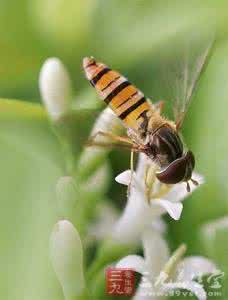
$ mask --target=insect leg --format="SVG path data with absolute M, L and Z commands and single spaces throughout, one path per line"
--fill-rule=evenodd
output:
M 130 165 L 132 173 L 133 175 L 134 169 L 134 153 L 135 152 L 131 151 L 130 161 Z
M 106 137 L 113 141 L 119 142 L 126 143 L 130 145 L 134 145 L 134 144 L 131 139 L 125 136 L 119 136 L 115 135 L 110 132 L 108 132 L 98 131 L 97 133 L 90 138 L 90 140 L 94 140 L 97 138 L 95 137 L 101 136 Z
M 133 142 L 133 143 L 137 144 L 141 144 L 144 142 L 140 139 L 139 135 L 133 130 L 134 129 L 128 128 L 127 133 L 130 138 Z
M 92 140 L 88 140 L 85 146 L 88 147 L 94 147 L 109 148 L 113 148 L 113 147 L 130 151 L 137 153 L 143 152 L 143 148 L 135 144 L 132 145 L 121 142 L 99 142 Z
M 150 166 L 148 163 L 145 167 L 144 177 L 145 191 L 146 198 L 148 202 L 149 205 L 150 203 L 150 195 L 151 187 L 149 183 L 149 172 Z
M 134 170 L 134 152 L 135 151 L 131 150 L 130 160 L 130 164 L 131 174 L 130 180 L 127 191 L 127 195 L 129 196 L 130 194 L 130 190 L 132 182 Z

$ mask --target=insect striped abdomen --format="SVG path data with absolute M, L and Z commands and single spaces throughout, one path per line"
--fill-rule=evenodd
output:
M 146 99 L 141 91 L 139 90 L 133 85 L 123 76 L 116 71 L 110 69 L 105 65 L 97 62 L 91 58 L 85 58 L 83 64 L 86 75 L 88 79 L 95 88 L 100 96 L 105 102 L 127 126 L 132 128 L 138 130 L 140 126 L 143 121 L 143 114 L 151 110 L 151 106 Z

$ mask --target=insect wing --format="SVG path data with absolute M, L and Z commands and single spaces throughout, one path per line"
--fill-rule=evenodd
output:
M 214 35 L 210 34 L 203 34 L 202 32 L 196 33 L 194 33 L 181 38 L 181 42 L 177 42 L 175 49 L 167 59 L 163 73 L 164 74 L 163 78 L 169 91 L 169 96 L 172 102 L 172 106 L 175 122 L 178 129 L 181 128 L 190 104 L 194 92 L 201 75 L 205 69 L 212 51 L 214 43 Z

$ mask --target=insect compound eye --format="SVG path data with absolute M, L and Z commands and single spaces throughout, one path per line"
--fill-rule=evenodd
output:
M 189 150 L 187 153 L 180 158 L 177 159 L 168 165 L 167 167 L 156 173 L 156 177 L 162 182 L 166 184 L 175 184 L 182 181 L 186 181 L 190 179 L 195 165 L 195 161 L 193 153 Z
M 163 125 L 156 133 L 153 138 L 153 143 L 158 149 L 158 154 L 163 155 L 167 156 L 166 157 L 167 162 L 170 163 L 177 159 L 182 157 L 183 153 L 183 146 L 181 141 L 177 133 L 172 129 L 168 127 L 164 126 Z

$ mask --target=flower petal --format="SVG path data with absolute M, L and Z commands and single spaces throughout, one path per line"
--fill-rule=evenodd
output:
M 118 221 L 115 225 L 113 229 L 112 237 L 119 242 L 130 243 L 138 243 L 143 232 L 147 226 L 151 227 L 152 221 L 157 219 L 162 213 L 166 211 L 164 208 L 158 207 L 149 207 L 145 192 L 144 183 L 145 164 L 147 164 L 148 160 L 146 156 L 140 153 L 136 171 L 133 175 L 133 180 L 131 185 L 130 192 L 128 199 L 127 204 L 121 216 Z M 128 185 L 130 181 L 130 169 L 118 175 L 116 181 L 123 184 Z
M 158 295 L 156 295 L 156 291 L 154 289 L 152 285 L 152 283 L 149 283 L 151 282 L 146 279 L 148 278 L 143 277 L 142 278 L 137 289 L 133 298 L 133 300 L 160 300 L 164 299 L 162 298 Z
M 142 238 L 144 251 L 144 255 L 147 268 L 149 270 L 150 274 L 149 275 L 152 282 L 159 274 L 161 270 L 164 265 L 168 260 L 169 256 L 169 251 L 167 243 L 160 232 L 153 230 L 149 227 L 148 229 L 144 231 Z
M 149 165 L 153 165 L 154 163 L 148 156 L 143 153 L 140 153 L 139 155 L 137 167 L 136 174 L 137 172 L 137 177 L 138 179 L 143 181 L 142 179 L 144 178 L 145 172 L 145 167 Z
M 155 218 L 151 223 L 151 228 L 156 231 L 160 233 L 161 234 L 165 234 L 166 230 L 167 230 L 167 226 L 163 219 L 158 217 L 159 218 Z
M 146 200 L 144 191 L 140 183 L 136 182 L 135 178 L 133 178 L 133 184 L 131 184 L 130 193 L 126 206 L 121 216 L 115 225 L 113 229 L 112 236 L 115 239 L 119 242 L 124 243 L 138 243 L 140 240 L 141 234 L 145 227 L 151 224 L 152 217 L 151 210 L 150 210 Z
M 168 200 L 162 199 L 153 199 L 151 203 L 151 206 L 161 207 L 163 212 L 164 209 L 174 220 L 179 220 L 183 208 L 183 204 L 178 202 L 172 202 Z
M 208 274 L 218 273 L 219 271 L 216 267 L 216 265 L 211 261 L 210 260 L 200 256 L 191 256 L 193 257 L 188 257 L 182 260 L 177 266 L 177 277 L 178 281 L 190 281 L 198 277 Z
M 207 298 L 206 292 L 205 291 L 202 285 L 193 281 L 188 281 L 190 282 L 179 282 L 169 283 L 163 284 L 162 288 L 161 289 L 164 293 L 168 293 L 174 290 L 178 289 L 182 289 L 187 290 L 194 294 L 199 300 L 206 300 Z
M 190 192 L 187 192 L 186 185 L 186 183 L 184 182 L 177 184 L 173 185 L 172 189 L 167 193 L 166 198 L 167 199 L 173 202 L 178 202 L 183 200 L 187 197 L 195 190 L 201 185 L 205 182 L 204 177 L 201 175 L 195 172 L 193 172 L 192 178 L 198 182 L 199 184 L 198 186 L 194 185 L 191 181 L 189 181 L 190 187 Z
M 132 269 L 139 273 L 143 275 L 146 271 L 147 272 L 145 261 L 141 256 L 135 255 L 128 255 L 119 261 L 116 265 L 117 268 L 125 268 Z
M 116 175 L 115 181 L 123 185 L 124 185 L 128 186 L 130 182 L 131 178 L 131 170 L 125 170 L 125 171 L 121 173 L 117 176 Z

